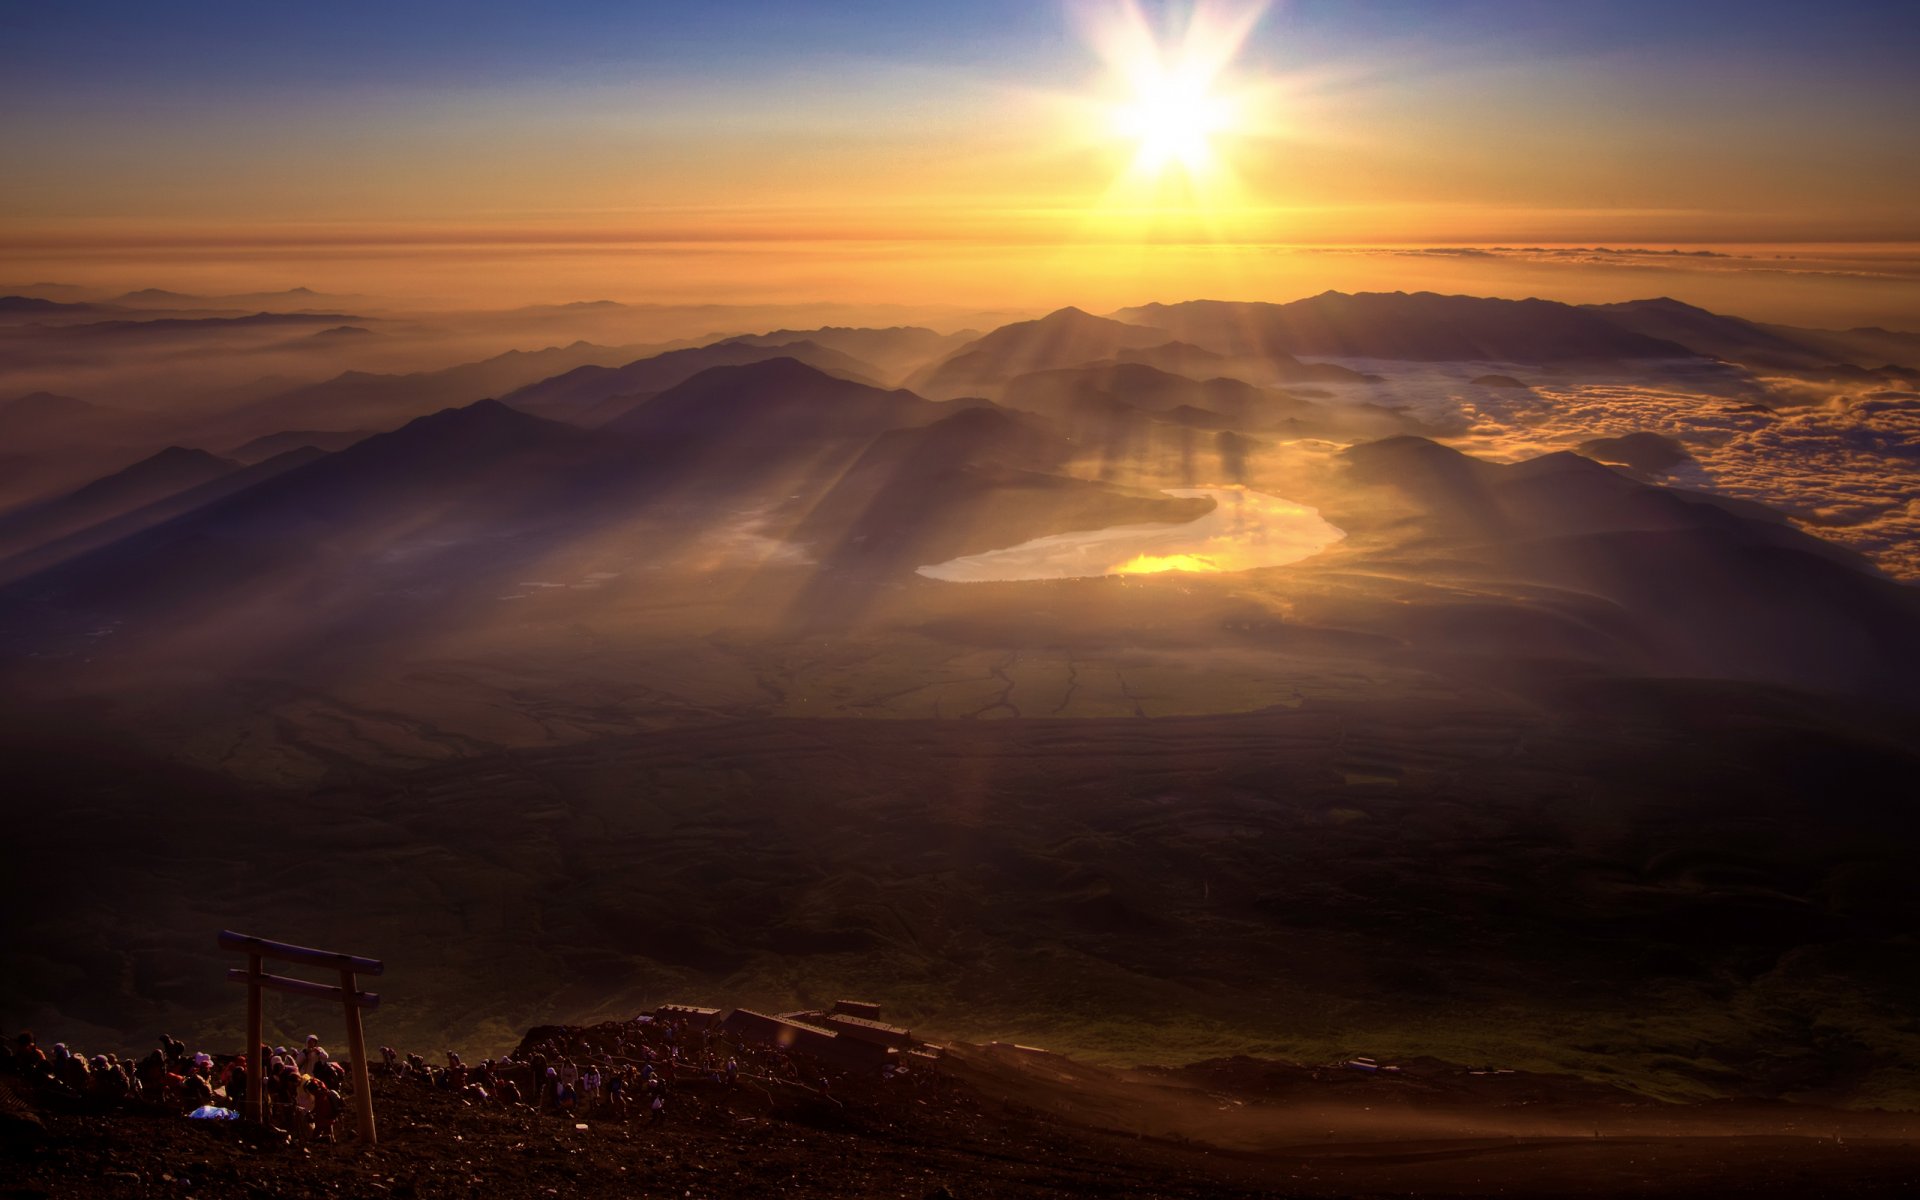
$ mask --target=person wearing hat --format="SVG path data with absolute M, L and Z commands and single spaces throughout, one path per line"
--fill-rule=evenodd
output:
M 330 1061 L 330 1054 L 321 1046 L 318 1034 L 309 1034 L 305 1048 L 299 1052 L 298 1064 L 301 1074 L 312 1075 L 319 1064 Z

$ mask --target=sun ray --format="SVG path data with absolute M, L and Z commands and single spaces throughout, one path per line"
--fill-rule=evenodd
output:
M 1266 11 L 1267 3 L 1202 3 L 1183 11 L 1176 24 L 1158 28 L 1136 0 L 1080 9 L 1086 39 L 1104 64 L 1106 76 L 1091 107 L 1090 136 L 1125 155 L 1106 192 L 1088 213 L 1090 228 L 1153 242 L 1211 243 L 1229 238 L 1244 194 L 1231 159 L 1237 144 L 1256 133 L 1261 123 L 1254 109 L 1261 90 L 1242 77 L 1235 65 L 1248 37 Z

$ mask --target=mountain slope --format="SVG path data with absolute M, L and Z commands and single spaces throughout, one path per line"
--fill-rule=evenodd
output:
M 1568 589 L 1570 595 L 1597 596 L 1611 605 L 1618 667 L 1634 659 L 1647 674 L 1749 679 L 1905 701 L 1920 700 L 1920 591 L 1887 580 L 1859 556 L 1801 531 L 1761 506 L 1641 483 L 1574 454 L 1560 453 L 1509 465 L 1484 462 L 1423 439 L 1404 437 L 1353 447 L 1345 457 L 1354 482 L 1400 493 L 1418 514 L 1395 534 L 1405 551 L 1492 571 L 1498 577 Z
M 541 549 L 528 531 L 578 522 L 582 491 L 610 452 L 604 443 L 579 430 L 486 401 L 416 419 L 404 427 L 291 469 L 0 589 L 0 603 L 17 635 L 31 638 L 77 624 L 142 614 L 157 637 L 213 619 L 236 648 L 244 641 L 250 611 L 264 630 L 309 629 L 361 604 L 410 616 L 427 597 L 517 567 L 518 559 Z
M 1165 344 L 1172 339 L 1165 332 L 1090 315 L 1071 306 L 1036 320 L 1005 325 L 959 348 L 943 360 L 920 371 L 909 379 L 908 386 L 919 393 L 938 399 L 987 394 L 1014 377 L 1040 370 L 1071 367 L 1113 358 L 1124 350 Z
M 240 464 L 200 450 L 174 446 L 54 499 L 0 517 L 0 556 L 10 556 L 240 470 Z
M 656 444 L 699 445 L 721 442 L 785 446 L 796 441 L 873 436 L 886 430 L 933 420 L 947 411 L 906 390 L 887 390 L 836 376 L 793 357 L 777 356 L 734 366 L 714 366 L 647 400 L 603 427 L 606 432 L 636 437 Z
M 333 433 L 359 429 L 387 429 L 418 416 L 496 396 L 583 366 L 628 361 L 651 348 L 630 346 L 612 347 L 580 342 L 536 351 L 514 351 L 436 371 L 395 375 L 350 371 L 324 382 L 298 387 L 255 402 L 217 420 L 218 427 L 249 437 L 296 429 Z
M 1555 362 L 1692 357 L 1689 348 L 1626 329 L 1594 312 L 1545 300 L 1507 300 L 1419 293 L 1329 293 L 1285 304 L 1208 301 L 1145 305 L 1120 311 L 1120 319 L 1168 331 L 1173 336 L 1232 357 L 1264 357 L 1276 354 L 1419 361 Z
M 888 432 L 875 440 L 809 512 L 792 536 L 815 547 L 823 562 L 833 566 L 910 571 L 919 565 L 1011 545 L 1050 534 L 1130 523 L 1191 520 L 1207 511 L 1208 502 L 1174 498 L 1065 476 L 1057 471 L 1073 454 L 1072 446 L 1026 419 L 996 408 L 966 409 L 927 426 Z
M 29 576 L 239 492 L 319 459 L 324 452 L 311 446 L 301 446 L 255 462 L 243 469 L 217 474 L 196 486 L 191 486 L 50 539 L 37 540 L 30 547 L 0 558 L 0 584 Z
M 588 425 L 604 424 L 650 396 L 673 388 L 710 369 L 784 359 L 806 363 L 818 371 L 865 384 L 872 368 L 843 354 L 806 341 L 770 347 L 746 342 L 723 342 L 718 344 L 672 350 L 613 367 L 585 366 L 524 386 L 501 397 L 505 403 L 522 411 Z
M 863 328 L 830 326 L 811 330 L 777 330 L 766 333 L 731 337 L 721 344 L 743 344 L 777 348 L 806 343 L 846 355 L 879 371 L 879 379 L 898 381 L 936 357 L 947 353 L 978 336 L 973 330 L 944 335 L 922 327 Z

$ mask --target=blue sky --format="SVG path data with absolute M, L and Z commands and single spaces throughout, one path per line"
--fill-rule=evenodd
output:
M 32 89 L 220 88 L 409 81 L 423 87 L 472 82 L 476 75 L 525 82 L 559 71 L 603 72 L 638 66 L 677 74 L 740 70 L 798 57 L 854 55 L 913 61 L 1035 67 L 1076 49 L 1064 8 L 1044 3 L 974 0 L 961 4 L 883 3 L 865 0 L 826 4 L 731 0 L 699 4 L 573 3 L 552 6 L 439 0 L 407 3 L 138 3 L 91 0 L 33 3 L 10 0 L 0 8 L 0 54 L 12 94 Z M 1587 4 L 1531 0 L 1295 0 L 1273 6 L 1254 52 L 1296 67 L 1320 54 L 1365 54 L 1370 44 L 1409 45 L 1502 56 L 1521 51 L 1575 57 L 1633 52 L 1661 58 L 1730 55 L 1797 74 L 1829 70 L 1836 79 L 1867 64 L 1911 77 L 1920 38 L 1920 3 L 1877 0 L 1816 4 L 1761 0 L 1624 0 Z M 1148 5 L 1175 22 L 1184 5 Z

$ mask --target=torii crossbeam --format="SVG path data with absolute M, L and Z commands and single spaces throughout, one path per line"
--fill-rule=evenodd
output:
M 385 969 L 382 960 L 291 945 L 227 930 L 220 933 L 217 942 L 222 949 L 248 955 L 248 967 L 228 969 L 227 979 L 248 984 L 247 1051 L 249 1066 L 244 1118 L 264 1124 L 266 1084 L 262 1048 L 264 1036 L 262 991 L 269 989 L 343 1004 L 356 1100 L 355 1108 L 358 1137 L 366 1145 L 376 1144 L 369 1069 L 361 1011 L 378 1006 L 379 995 L 358 990 L 356 975 L 381 975 Z M 338 986 L 264 973 L 262 963 L 268 959 L 336 970 L 340 980 Z

